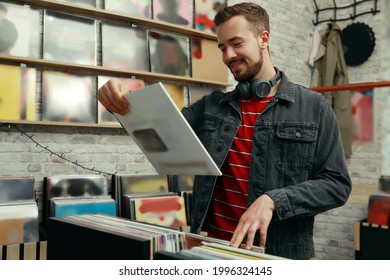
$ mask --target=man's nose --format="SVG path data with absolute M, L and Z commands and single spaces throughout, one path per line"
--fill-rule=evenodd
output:
M 227 48 L 225 51 L 224 56 L 224 60 L 226 64 L 230 64 L 228 63 L 237 56 L 237 55 L 233 48 Z

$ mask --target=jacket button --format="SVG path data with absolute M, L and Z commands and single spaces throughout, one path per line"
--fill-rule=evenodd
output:
M 230 131 L 231 127 L 230 126 L 226 126 L 224 130 L 226 131 Z
M 218 146 L 217 149 L 218 152 L 221 152 L 223 148 L 221 147 L 223 146 Z
M 295 136 L 296 134 L 296 137 L 300 138 L 301 137 L 301 133 L 300 132 L 296 132 Z

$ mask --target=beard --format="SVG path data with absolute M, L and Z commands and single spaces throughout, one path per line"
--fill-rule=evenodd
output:
M 234 77 L 236 81 L 240 82 L 249 81 L 253 80 L 255 76 L 259 73 L 263 65 L 263 56 L 259 49 L 259 59 L 253 63 L 251 64 L 247 63 L 243 57 L 239 57 L 229 63 L 230 64 L 239 61 L 247 64 L 247 70 L 243 73 L 242 74 L 236 73 L 229 68 Z

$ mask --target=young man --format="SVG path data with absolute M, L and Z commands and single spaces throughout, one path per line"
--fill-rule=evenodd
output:
M 236 247 L 245 242 L 248 249 L 254 244 L 266 247 L 266 253 L 294 259 L 308 259 L 314 256 L 313 228 L 315 215 L 344 204 L 348 199 L 351 189 L 351 182 L 345 162 L 338 124 L 332 108 L 322 95 L 290 82 L 285 74 L 273 66 L 268 49 L 270 41 L 269 20 L 267 12 L 261 7 L 252 3 L 241 3 L 225 8 L 216 15 L 218 46 L 222 53 L 222 58 L 238 82 L 236 89 L 226 93 L 216 91 L 181 111 L 224 174 L 220 177 L 206 176 L 196 177 L 193 193 L 194 204 L 191 231 L 197 233 L 204 230 L 214 237 L 230 240 L 231 245 Z M 130 107 L 122 96 L 127 89 L 113 80 L 99 89 L 98 98 L 109 110 L 123 114 L 129 111 Z

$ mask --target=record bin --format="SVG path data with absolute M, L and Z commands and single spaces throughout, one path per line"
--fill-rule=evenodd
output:
M 358 260 L 390 260 L 390 231 L 389 226 L 371 224 L 367 222 L 367 219 L 364 219 L 355 223 L 355 258 Z

